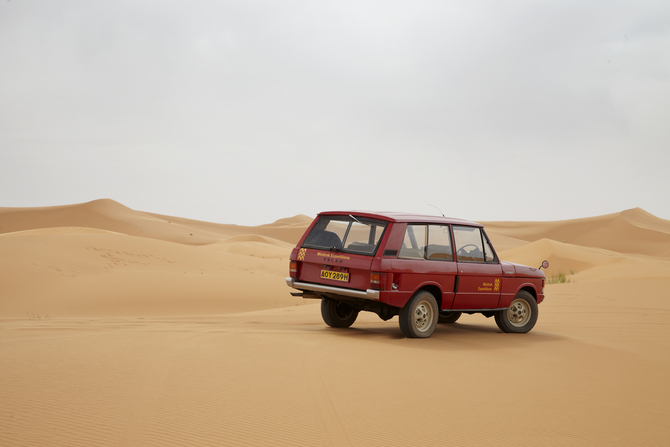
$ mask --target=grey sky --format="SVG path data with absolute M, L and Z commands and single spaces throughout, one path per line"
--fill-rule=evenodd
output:
M 261 224 L 300 213 L 311 215 L 325 209 L 375 209 L 435 213 L 434 204 L 447 215 L 477 220 L 555 220 L 604 214 L 638 206 L 670 220 L 670 3 L 666 1 L 236 1 L 81 1 L 13 0 L 0 2 L 0 206 L 50 206 L 112 198 L 134 209 L 224 223 Z

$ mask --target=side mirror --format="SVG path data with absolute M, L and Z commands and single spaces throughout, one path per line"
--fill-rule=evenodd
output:
M 539 269 L 543 269 L 541 268 L 547 269 L 549 266 L 549 264 L 547 260 L 544 260 L 542 263 L 542 264 Z

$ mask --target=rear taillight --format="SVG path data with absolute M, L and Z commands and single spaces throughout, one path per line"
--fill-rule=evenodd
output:
M 296 261 L 290 261 L 289 269 L 289 273 L 290 277 L 295 278 L 299 277 L 298 276 L 298 262 Z
M 377 272 L 371 272 L 370 279 L 370 288 L 374 290 L 384 290 L 384 286 L 385 274 Z

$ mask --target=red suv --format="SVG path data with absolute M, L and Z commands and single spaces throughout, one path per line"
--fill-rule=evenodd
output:
M 388 212 L 331 212 L 319 213 L 290 255 L 290 276 L 286 281 L 289 286 L 298 290 L 291 295 L 320 299 L 322 317 L 327 325 L 336 328 L 346 328 L 352 325 L 360 311 L 375 312 L 384 322 L 398 314 L 400 329 L 407 338 L 429 338 L 438 323 L 453 323 L 464 313 L 480 313 L 487 317 L 494 316 L 499 329 L 509 333 L 526 333 L 534 327 L 538 316 L 538 304 L 542 302 L 545 276 L 541 269 L 500 261 L 481 224 L 458 219 Z

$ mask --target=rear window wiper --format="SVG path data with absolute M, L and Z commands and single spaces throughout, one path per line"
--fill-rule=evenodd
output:
M 362 222 L 352 215 L 350 213 L 349 216 L 350 217 L 356 222 L 360 224 L 369 226 L 373 226 L 372 224 L 368 223 Z

